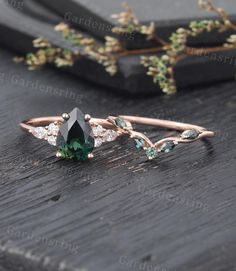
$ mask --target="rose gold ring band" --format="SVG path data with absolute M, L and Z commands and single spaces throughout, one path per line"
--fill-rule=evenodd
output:
M 106 142 L 110 142 L 121 136 L 127 136 L 134 139 L 137 147 L 143 149 L 151 155 L 146 154 L 151 161 L 159 152 L 169 152 L 179 143 L 190 143 L 200 139 L 213 137 L 215 133 L 203 127 L 186 123 L 151 118 L 147 118 L 135 116 L 129 116 L 121 115 L 117 117 L 110 116 L 106 119 L 98 118 L 91 118 L 90 115 L 85 115 L 86 122 L 94 129 L 95 141 Z M 23 121 L 20 125 L 22 129 L 34 135 L 35 135 L 34 130 L 38 127 L 42 128 L 46 126 L 46 130 L 52 124 L 57 126 L 57 132 L 59 132 L 60 126 L 66 121 L 62 114 L 62 116 L 57 116 L 34 118 Z M 153 126 L 169 129 L 182 132 L 176 136 L 173 136 L 161 139 L 154 143 L 144 134 L 134 130 L 133 125 L 134 124 Z M 101 132 L 99 136 L 97 132 L 98 127 Z M 54 143 L 56 142 L 56 138 L 57 134 L 55 134 Z M 41 138 L 37 134 L 36 137 Z M 48 134 L 47 137 L 43 139 L 48 139 Z

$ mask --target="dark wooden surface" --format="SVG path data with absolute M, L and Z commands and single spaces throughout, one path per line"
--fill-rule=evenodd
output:
M 61 35 L 54 31 L 55 24 L 63 19 L 46 8 L 32 0 L 26 0 L 21 9 L 16 9 L 13 5 L 5 4 L 9 2 L 0 2 L 0 45 L 8 49 L 13 50 L 17 53 L 24 54 L 33 51 L 32 44 L 32 40 L 40 36 L 45 37 L 54 44 L 68 48 L 68 44 L 62 41 Z M 119 68 L 119 72 L 116 76 L 112 77 L 108 74 L 102 66 L 93 61 L 86 59 L 81 60 L 71 69 L 63 69 L 81 77 L 110 89 L 111 93 L 115 91 L 124 94 L 129 94 L 133 95 L 142 94 L 148 94 L 161 92 L 157 84 L 153 84 L 153 78 L 146 75 L 147 70 L 141 65 L 139 56 L 132 56 L 120 59 L 118 64 Z M 234 78 L 236 70 L 236 50 L 224 52 L 217 55 L 213 54 L 201 57 L 193 57 L 187 58 L 179 63 L 176 70 L 177 87 L 182 88 L 204 84 L 226 80 Z M 168 25 L 168 19 L 163 25 Z M 220 37 L 214 33 L 214 37 Z M 201 41 L 206 40 L 203 36 Z M 59 3 L 57 7 L 62 6 Z M 179 25 L 174 25 L 175 28 Z
M 23 66 L 13 64 L 12 59 L 13 55 L 1 49 L 0 54 L 0 173 L 0 271 L 60 270 L 91 271 L 175 270 L 180 271 L 236 271 L 236 224 L 235 203 L 236 132 L 235 128 L 236 106 L 235 81 L 180 93 L 175 97 L 159 96 L 133 99 L 113 95 L 105 89 L 100 89 L 55 70 L 47 69 L 36 72 L 28 72 Z M 26 135 L 19 129 L 18 124 L 21 120 L 30 117 L 59 114 L 76 106 L 95 116 L 105 117 L 110 114 L 128 114 L 162 118 L 193 123 L 205 126 L 216 131 L 217 136 L 211 140 L 178 147 L 169 155 L 162 155 L 152 162 L 147 162 L 144 156 L 135 149 L 132 142 L 125 140 L 103 146 L 96 154 L 95 160 L 84 164 L 56 160 L 54 156 L 55 150 L 45 143 Z M 154 139 L 166 135 L 170 132 L 146 128 L 147 133 Z M 43 86 L 50 86 L 53 91 L 47 92 Z M 67 89 L 70 96 L 65 94 Z

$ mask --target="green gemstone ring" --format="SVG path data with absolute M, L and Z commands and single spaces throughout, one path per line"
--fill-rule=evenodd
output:
M 178 143 L 190 143 L 203 138 L 214 136 L 214 132 L 208 130 L 203 127 L 189 124 L 165 120 L 132 116 L 120 116 L 116 117 L 110 116 L 106 119 L 98 118 L 93 118 L 88 114 L 84 114 L 80 109 L 76 108 L 69 113 L 63 113 L 62 116 L 43 117 L 30 119 L 22 122 L 20 125 L 22 129 L 30 133 L 37 138 L 45 140 L 51 145 L 57 147 L 56 157 L 67 159 L 72 159 L 78 161 L 85 161 L 94 157 L 93 153 L 95 148 L 99 148 L 102 144 L 114 141 L 121 136 L 127 136 L 133 139 L 137 149 L 144 150 L 148 159 L 151 160 L 155 158 L 161 153 L 169 153 L 175 148 Z M 182 132 L 176 136 L 168 137 L 160 140 L 154 143 L 144 134 L 134 130 L 132 124 L 136 124 L 156 126 Z

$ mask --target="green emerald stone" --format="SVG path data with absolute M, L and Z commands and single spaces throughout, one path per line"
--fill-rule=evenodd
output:
M 146 150 L 146 154 L 149 160 L 150 159 L 151 160 L 157 157 L 158 156 L 158 152 L 156 148 L 155 147 L 151 147 Z
M 137 149 L 143 149 L 145 144 L 145 141 L 142 139 L 135 138 L 134 141 L 135 139 L 135 145 Z
M 58 150 L 62 158 L 68 159 L 72 159 L 80 161 L 84 161 L 88 159 L 88 155 L 93 151 L 94 147 L 94 139 L 91 126 L 90 126 L 89 122 L 85 122 L 84 115 L 77 107 L 68 115 L 70 116 L 69 120 L 65 121 L 60 127 L 58 136 L 57 141 Z
M 88 154 L 90 154 L 93 150 L 93 149 L 92 145 L 87 142 L 86 142 L 83 144 L 79 143 L 81 142 L 80 139 L 72 139 L 69 144 L 64 144 L 64 145 L 59 147 L 59 151 L 61 155 L 62 158 L 67 159 L 74 159 L 80 161 L 86 161 L 88 158 Z
M 176 146 L 174 142 L 172 141 L 168 142 L 167 142 L 163 144 L 161 148 L 161 152 L 168 153 L 172 151 L 175 147 Z
M 187 139 L 191 140 L 196 139 L 199 135 L 200 133 L 196 130 L 192 129 L 194 130 L 187 130 L 183 132 L 181 136 L 183 139 Z

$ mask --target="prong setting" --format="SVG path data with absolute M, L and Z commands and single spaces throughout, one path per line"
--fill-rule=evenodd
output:
M 90 160 L 94 158 L 94 154 L 93 153 L 89 153 L 91 154 L 88 154 L 88 159 Z
M 84 119 L 87 123 L 88 122 L 91 120 L 91 115 L 87 114 L 86 113 Z
M 64 113 L 63 112 L 62 117 L 64 120 L 64 121 L 68 121 L 70 119 L 70 115 L 68 113 Z
M 57 150 L 56 156 L 57 158 L 61 158 L 62 156 L 62 154 L 58 151 Z

